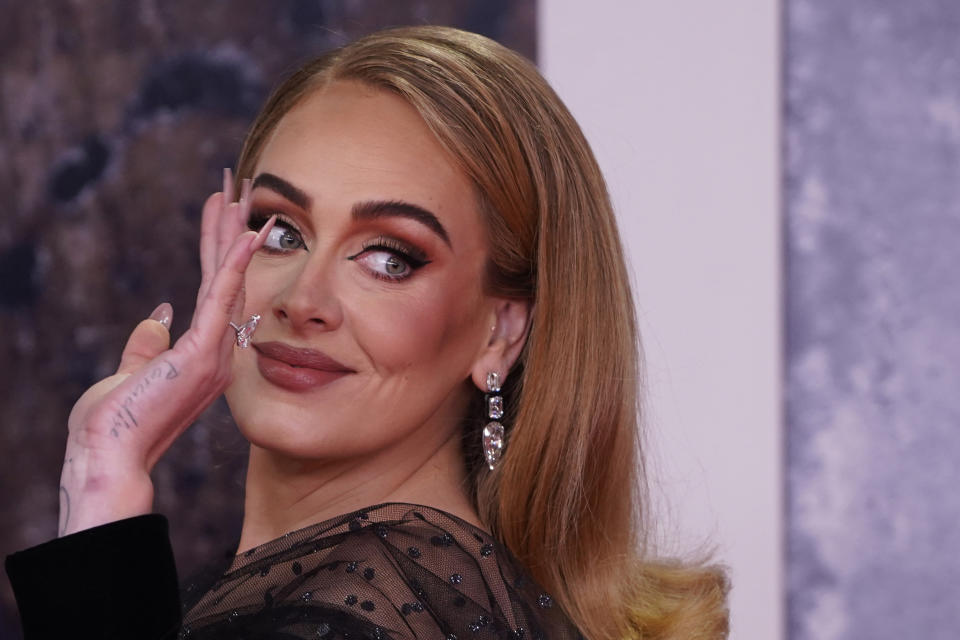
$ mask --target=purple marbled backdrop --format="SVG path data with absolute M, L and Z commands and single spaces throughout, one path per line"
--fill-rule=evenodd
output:
M 787 0 L 786 6 L 785 119 L 787 232 L 788 546 L 789 631 L 791 640 L 955 638 L 960 632 L 960 330 L 960 4 L 951 0 Z
M 175 305 L 174 337 L 187 327 L 199 278 L 197 251 L 200 206 L 207 195 L 218 189 L 222 167 L 234 165 L 245 130 L 270 87 L 296 63 L 368 31 L 390 25 L 418 23 L 449 24 L 485 33 L 532 57 L 535 50 L 535 0 L 424 0 L 405 2 L 382 0 L 170 1 L 169 0 L 5 2 L 0 29 L 0 303 L 0 556 L 55 535 L 58 479 L 70 406 L 88 385 L 114 371 L 125 339 L 134 325 L 165 299 Z M 171 516 L 173 542 L 182 574 L 189 574 L 213 554 L 226 550 L 239 528 L 245 447 L 220 402 L 180 439 L 155 471 L 156 509 Z M 8 584 L 0 579 L 0 638 L 20 637 Z

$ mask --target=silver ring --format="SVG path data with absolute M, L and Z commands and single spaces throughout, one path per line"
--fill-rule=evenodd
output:
M 253 314 L 247 322 L 239 326 L 232 322 L 228 324 L 236 333 L 236 343 L 239 348 L 244 349 L 249 347 L 252 336 L 256 329 L 261 318 L 259 314 Z

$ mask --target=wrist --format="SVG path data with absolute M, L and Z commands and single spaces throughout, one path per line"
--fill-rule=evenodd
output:
M 65 462 L 60 485 L 60 514 L 57 534 L 63 536 L 111 522 L 135 516 L 148 514 L 152 511 L 153 487 L 149 475 L 144 471 L 118 471 L 115 466 L 108 472 L 93 468 L 78 456 L 70 457 Z

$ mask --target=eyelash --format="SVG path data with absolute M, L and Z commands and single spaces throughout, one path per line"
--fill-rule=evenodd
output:
M 273 229 L 280 229 L 292 234 L 298 239 L 304 250 L 307 250 L 301 234 L 299 230 L 295 224 L 281 213 L 273 211 L 269 212 L 256 210 L 251 211 L 247 226 L 250 230 L 259 231 L 269 220 L 274 215 L 278 216 Z M 280 255 L 287 254 L 289 250 L 278 249 L 264 245 L 261 250 L 269 254 Z
M 391 254 L 406 263 L 410 268 L 410 273 L 400 276 L 392 276 L 367 268 L 368 272 L 375 278 L 390 282 L 399 282 L 412 276 L 417 270 L 430 263 L 425 253 L 418 248 L 390 237 L 380 236 L 372 240 L 363 243 L 361 251 L 347 257 L 348 260 L 355 261 L 366 253 L 374 251 L 380 251 Z M 293 222 L 278 212 L 270 212 L 253 210 L 248 221 L 248 228 L 258 232 L 274 214 L 278 217 L 274 229 L 280 228 L 295 235 L 306 251 L 305 243 L 299 230 Z M 281 255 L 290 252 L 265 246 L 260 249 L 270 254 Z
M 352 261 L 369 252 L 379 251 L 391 254 L 406 263 L 410 269 L 410 273 L 400 276 L 392 276 L 369 269 L 368 270 L 374 278 L 390 282 L 396 282 L 404 280 L 410 277 L 418 270 L 430 262 L 423 251 L 417 248 L 390 237 L 381 236 L 363 243 L 361 251 L 347 258 Z

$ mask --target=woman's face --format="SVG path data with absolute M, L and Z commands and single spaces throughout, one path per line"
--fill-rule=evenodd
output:
M 254 444 L 292 456 L 307 458 L 347 458 L 395 449 L 437 447 L 457 428 L 470 392 L 470 377 L 488 345 L 495 320 L 495 301 L 483 292 L 487 236 L 470 182 L 454 165 L 415 110 L 394 94 L 352 82 L 335 82 L 303 101 L 283 118 L 264 147 L 254 174 L 251 226 L 258 229 L 273 213 L 279 218 L 264 247 L 253 259 L 246 274 L 245 316 L 256 313 L 263 317 L 249 350 L 236 350 L 233 381 L 226 396 L 239 427 Z

